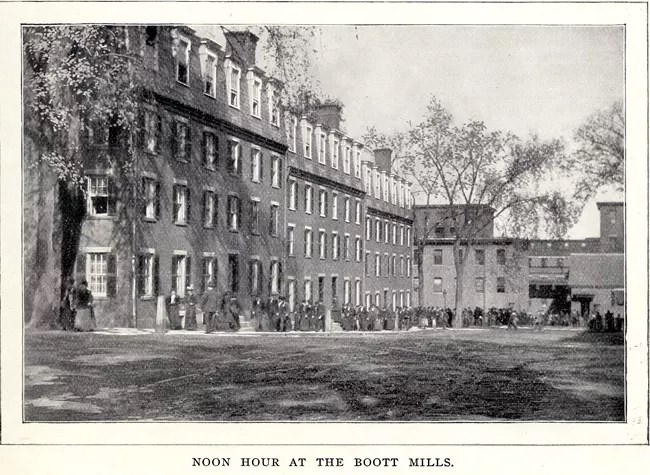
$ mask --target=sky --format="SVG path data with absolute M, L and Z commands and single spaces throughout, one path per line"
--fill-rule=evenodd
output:
M 321 26 L 315 40 L 317 70 L 324 94 L 343 101 L 346 133 L 359 140 L 368 127 L 375 126 L 380 132 L 389 133 L 406 130 L 408 121 L 419 121 L 430 97 L 435 94 L 452 114 L 456 123 L 472 120 L 482 120 L 489 129 L 508 130 L 523 138 L 534 133 L 543 138 L 563 137 L 569 141 L 573 132 L 589 114 L 624 98 L 625 62 L 625 33 L 623 27 L 591 26 L 451 26 Z M 596 237 L 599 231 L 597 207 L 594 200 L 586 208 L 579 222 L 571 229 L 568 238 Z M 604 189 L 596 200 L 623 200 L 623 194 Z

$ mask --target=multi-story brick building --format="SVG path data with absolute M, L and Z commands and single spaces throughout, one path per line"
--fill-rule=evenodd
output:
M 341 131 L 341 106 L 327 103 L 303 116 L 280 112 L 277 99 L 281 85 L 256 65 L 256 38 L 251 32 L 227 32 L 225 47 L 200 36 L 187 26 L 128 27 L 129 47 L 143 58 L 143 82 L 147 86 L 141 106 L 135 160 L 137 183 L 128 183 L 109 163 L 98 159 L 101 143 L 89 147 L 87 210 L 79 244 L 76 271 L 78 279 L 87 278 L 96 300 L 99 325 L 127 325 L 153 327 L 158 297 L 174 290 L 182 297 L 190 283 L 201 293 L 211 281 L 220 292 L 229 291 L 238 297 L 246 317 L 254 298 L 286 293 L 291 310 L 304 298 L 315 301 L 362 304 L 364 293 L 392 290 L 380 304 L 407 305 L 411 300 L 410 186 L 389 171 L 390 163 L 382 163 L 381 174 L 364 176 L 364 171 L 375 161 L 373 153 Z M 387 226 L 393 226 L 393 237 L 373 246 L 373 252 L 380 252 L 389 272 L 378 277 L 364 274 L 364 225 L 369 208 Z M 380 194 L 369 199 L 365 190 L 376 188 Z

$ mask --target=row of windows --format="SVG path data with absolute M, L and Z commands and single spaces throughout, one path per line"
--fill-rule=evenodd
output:
M 481 266 L 485 265 L 485 249 L 474 249 L 474 263 Z M 443 249 L 433 249 L 433 265 L 444 265 L 443 258 Z M 505 249 L 496 249 L 496 261 L 497 265 L 506 265 L 506 253 Z M 461 257 L 462 258 L 463 250 L 459 250 Z
M 339 208 L 339 193 L 334 191 L 330 192 L 326 189 L 321 187 L 318 192 L 318 198 L 317 207 L 320 217 L 326 218 L 331 216 L 331 219 L 338 220 L 340 215 Z M 347 195 L 342 198 L 342 209 L 343 207 L 342 219 L 347 223 L 351 222 L 352 216 L 352 212 L 354 212 L 354 223 L 361 224 L 362 209 L 361 200 L 356 197 L 354 201 L 354 210 L 352 210 L 352 199 Z M 314 214 L 314 185 L 306 183 L 303 189 L 303 208 L 305 213 L 310 214 Z M 288 209 L 296 212 L 299 199 L 299 186 L 296 180 L 291 179 L 289 185 Z M 330 212 L 330 193 L 331 195 L 331 215 Z
M 476 277 L 474 283 L 474 289 L 476 293 L 485 293 L 485 277 Z M 435 293 L 443 293 L 443 281 L 442 277 L 434 277 L 433 282 L 432 291 Z M 506 293 L 506 281 L 505 277 L 496 277 L 496 293 Z M 454 285 L 456 285 L 456 281 L 454 278 Z
M 261 183 L 265 181 L 265 162 L 270 160 L 269 173 L 270 185 L 278 189 L 282 187 L 283 162 L 279 155 L 271 154 L 270 159 L 264 154 L 260 148 L 254 145 L 250 146 L 250 155 L 243 158 L 242 145 L 239 139 L 231 137 L 226 140 L 226 169 L 231 175 L 242 176 L 244 167 L 243 161 L 246 158 L 250 171 L 249 178 L 256 183 Z M 192 160 L 193 130 L 186 118 L 175 117 L 170 126 L 171 130 L 171 145 L 172 155 L 176 160 L 187 163 Z M 150 109 L 143 109 L 140 118 L 140 143 L 145 151 L 155 154 L 160 153 L 160 146 L 163 140 L 162 136 L 163 124 L 161 116 Z M 210 170 L 215 170 L 220 164 L 220 151 L 219 138 L 214 129 L 201 128 L 201 162 L 204 167 Z
M 411 277 L 412 269 L 412 262 L 410 256 L 405 257 L 401 254 L 398 261 L 398 256 L 394 254 L 390 257 L 388 253 L 384 253 L 383 260 L 381 254 L 376 252 L 374 256 L 374 267 L 371 274 L 371 252 L 366 250 L 364 268 L 366 277 L 374 274 L 375 277 L 396 277 L 399 273 L 399 277 Z
M 176 81 L 180 84 L 190 87 L 192 43 L 189 38 L 177 34 L 174 40 L 175 44 L 172 53 L 175 63 Z M 228 103 L 233 108 L 241 110 L 242 106 L 242 68 L 234 62 L 232 58 L 228 58 L 224 64 L 226 79 L 225 89 Z M 208 97 L 217 98 L 217 83 L 219 63 L 217 53 L 206 48 L 205 53 L 200 55 L 202 86 L 203 93 Z M 246 79 L 248 84 L 249 108 L 250 115 L 262 120 L 263 102 L 262 98 L 263 86 L 262 79 L 253 72 L 249 71 Z M 272 83 L 268 82 L 266 88 L 266 105 L 269 123 L 274 126 L 279 127 L 280 121 L 279 98 Z M 157 55 L 157 43 L 149 39 L 146 44 L 153 48 L 147 53 Z M 148 37 L 155 36 L 156 32 L 149 30 L 156 27 L 147 27 Z
M 331 234 L 331 247 L 330 249 L 332 260 L 350 260 L 350 234 L 345 234 L 342 239 L 338 232 L 334 231 Z M 309 227 L 305 227 L 303 234 L 303 255 L 307 258 L 312 258 L 314 250 L 314 231 Z M 328 235 L 326 231 L 322 229 L 318 231 L 318 257 L 325 260 L 328 256 Z M 295 256 L 295 226 L 291 224 L 287 228 L 287 254 L 290 256 Z M 361 257 L 363 251 L 361 237 L 357 235 L 354 242 L 354 257 L 356 262 L 361 262 Z
M 399 227 L 399 237 L 398 234 L 398 224 L 387 220 L 382 220 L 379 218 L 373 218 L 367 215 L 365 225 L 365 236 L 367 241 L 373 240 L 373 235 L 376 242 L 380 243 L 382 241 L 387 244 L 392 242 L 393 245 L 398 245 L 410 247 L 411 245 L 411 227 L 400 224 Z
M 563 268 L 565 264 L 565 257 L 549 258 L 551 257 L 534 258 L 530 257 L 529 260 L 529 267 L 554 268 Z
M 367 195 L 383 201 L 404 208 L 411 209 L 412 205 L 411 189 L 409 184 L 405 184 L 394 177 L 389 176 L 385 171 L 380 171 L 376 168 L 372 169 L 368 164 L 364 164 L 365 186 L 365 190 Z

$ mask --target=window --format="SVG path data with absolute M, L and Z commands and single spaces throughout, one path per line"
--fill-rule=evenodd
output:
M 390 225 L 388 221 L 385 221 L 384 224 L 384 243 L 388 244 L 390 239 Z
M 400 277 L 403 277 L 404 275 L 404 257 L 402 256 L 400 256 L 400 269 L 399 273 Z
M 113 187 L 113 182 L 112 177 L 104 176 L 87 176 L 87 211 L 90 216 L 111 216 L 115 215 L 115 193 Z
M 159 148 L 162 130 L 162 119 L 158 114 L 145 108 L 139 116 L 140 124 L 140 135 L 141 133 L 140 141 L 145 151 L 154 154 L 159 152 Z
M 355 279 L 355 305 L 360 307 L 361 303 L 361 298 L 362 294 L 361 287 L 361 282 L 359 278 Z
M 272 260 L 270 264 L 270 291 L 271 295 L 280 293 L 282 274 L 282 267 L 280 262 L 276 260 Z
M 153 221 L 160 219 L 160 183 L 152 178 L 142 178 L 142 194 L 144 198 L 144 207 L 143 214 L 145 219 Z
M 295 153 L 297 149 L 297 144 L 296 146 L 297 138 L 297 118 L 291 116 L 291 122 L 288 128 L 289 132 L 288 142 L 290 151 Z
M 339 141 L 337 140 L 332 140 L 331 143 L 332 143 L 331 156 L 331 164 L 332 168 L 337 169 L 339 168 Z
M 409 247 L 412 245 L 411 238 L 411 230 L 410 226 L 406 228 L 406 246 L 410 246 Z
M 379 199 L 380 198 L 381 190 L 380 178 L 379 171 L 375 169 L 374 172 L 374 181 L 373 179 L 374 186 L 375 198 Z
M 383 201 L 388 202 L 389 200 L 389 179 L 384 172 L 383 176 L 384 180 L 383 181 Z
M 370 252 L 366 250 L 365 257 L 364 267 L 365 271 L 365 275 L 368 276 L 370 275 Z
M 89 286 L 89 290 L 93 293 L 95 297 L 113 297 L 116 293 L 116 255 L 106 252 L 91 252 L 86 255 L 85 270 Z
M 497 263 L 499 265 L 505 265 L 506 263 L 506 256 L 505 249 L 497 249 L 496 253 Z
M 320 259 L 324 259 L 326 258 L 327 242 L 327 236 L 324 230 L 320 230 L 319 233 L 319 255 Z
M 177 160 L 185 162 L 191 160 L 192 150 L 191 130 L 187 122 L 177 120 L 174 122 L 175 126 L 175 133 L 173 136 L 172 147 L 174 156 Z
M 214 191 L 210 191 L 206 190 L 203 195 L 203 223 L 204 227 L 209 228 L 213 228 L 217 221 L 217 206 L 216 197 Z
M 205 67 L 203 72 L 204 86 L 204 93 L 211 97 L 216 97 L 216 66 L 217 60 L 215 56 L 208 54 L 205 61 Z
M 443 282 L 441 277 L 434 277 L 433 282 L 433 292 L 436 293 L 442 293 L 443 289 L 442 282 Z
M 259 149 L 253 148 L 251 150 L 251 181 L 259 183 L 262 179 L 262 162 L 261 153 Z
M 355 199 L 355 223 L 358 225 L 362 224 L 361 223 L 361 202 L 359 199 Z
M 239 255 L 235 254 L 228 254 L 228 290 L 233 293 L 238 293 L 239 289 Z
M 313 209 L 313 189 L 311 185 L 305 185 L 305 211 L 307 214 L 311 214 Z
M 349 174 L 350 174 L 351 156 L 351 148 L 347 145 L 345 148 L 343 160 L 343 169 L 344 173 Z
M 184 38 L 180 38 L 178 42 L 178 48 L 176 54 L 176 77 L 178 82 L 185 85 L 188 85 L 189 77 L 189 60 L 191 44 L 188 40 Z
M 376 277 L 380 277 L 381 275 L 381 255 L 378 253 L 376 253 L 375 258 L 375 275 Z
M 251 115 L 260 119 L 261 115 L 261 96 L 262 84 L 259 78 L 255 77 L 252 82 L 251 99 Z
M 184 255 L 174 255 L 172 259 L 172 285 L 171 290 L 176 291 L 177 295 L 181 297 L 185 296 L 185 288 L 191 284 L 191 257 L 188 256 Z
M 241 175 L 241 147 L 238 141 L 231 140 L 228 142 L 229 148 L 228 171 L 233 175 Z
M 148 297 L 152 297 L 157 294 L 157 281 L 157 274 L 158 262 L 155 254 L 148 252 L 139 255 L 137 263 L 137 288 L 138 296 L 147 298 Z
M 306 258 L 310 258 L 312 257 L 313 247 L 313 237 L 312 230 L 310 229 L 305 229 L 304 234 L 304 254 Z
M 297 183 L 295 180 L 291 180 L 289 186 L 289 201 L 288 205 L 290 210 L 296 210 L 297 200 Z
M 332 232 L 332 258 L 333 260 L 337 260 L 339 259 L 340 249 L 340 241 L 339 236 L 336 232 Z
M 324 164 L 326 164 L 326 135 L 322 133 L 320 134 L 319 143 L 319 151 L 318 159 L 319 163 Z
M 334 220 L 338 220 L 338 195 L 337 193 L 333 193 L 332 206 L 332 219 Z
M 480 277 L 476 277 L 478 278 L 475 278 L 475 292 L 478 293 L 484 293 L 484 278 Z
M 277 101 L 277 97 L 275 91 L 273 87 L 269 86 L 268 90 L 269 110 L 269 115 L 271 124 L 275 126 L 279 126 L 279 109 Z
M 343 258 L 347 261 L 351 260 L 350 259 L 350 236 L 351 235 L 347 234 L 343 237 Z
M 355 238 L 355 258 L 356 262 L 361 262 L 362 248 L 361 238 L 357 235 Z
M 351 300 L 351 283 L 349 279 L 345 279 L 344 282 L 344 294 L 343 301 L 345 305 L 350 304 Z
M 269 233 L 271 236 L 276 237 L 279 235 L 279 204 L 273 203 L 270 207 Z
M 251 234 L 258 235 L 260 234 L 259 229 L 259 200 L 251 200 L 250 203 L 251 212 L 250 213 L 250 230 Z
M 287 228 L 287 253 L 290 257 L 295 255 L 295 233 L 294 226 L 290 225 Z
M 174 184 L 174 207 L 173 211 L 174 223 L 178 225 L 184 225 L 188 223 L 190 216 L 190 190 L 186 185 L 178 184 Z
M 263 286 L 262 279 L 262 267 L 260 261 L 257 259 L 252 259 L 250 262 L 249 279 L 251 295 L 256 296 L 260 294 Z
M 230 231 L 238 231 L 241 223 L 241 202 L 239 197 L 232 195 L 228 196 L 228 226 Z
M 372 187 L 371 172 L 370 168 L 366 165 L 364 165 L 365 175 L 365 181 L 364 186 L 366 194 L 369 196 L 371 195 Z
M 212 256 L 204 256 L 202 259 L 202 278 L 201 282 L 202 284 L 201 291 L 203 292 L 207 289 L 209 284 L 216 287 L 217 281 L 217 259 Z
M 381 223 L 379 219 L 375 218 L 375 238 L 376 242 L 380 242 L 381 240 L 381 234 L 382 228 Z
M 361 178 L 361 155 L 359 151 L 356 151 L 355 154 L 354 167 L 355 177 L 357 178 Z
M 323 303 L 324 299 L 324 289 L 325 277 L 321 276 L 319 276 L 318 281 L 318 301 Z
M 309 159 L 313 158 L 312 157 L 311 153 L 312 151 L 312 134 L 313 130 L 311 126 L 305 126 L 304 131 L 303 143 L 304 149 L 304 156 Z
M 546 268 L 547 266 L 547 258 L 542 258 L 540 259 L 541 263 L 540 264 L 542 268 Z
M 344 212 L 345 222 L 350 222 L 350 198 L 348 197 L 346 197 L 344 203 Z
M 381 293 L 377 292 L 375 294 L 375 300 L 374 304 L 378 307 L 380 307 L 380 294 Z
M 305 301 L 309 302 L 312 301 L 312 283 L 310 278 L 305 278 L 304 283 L 304 293 L 303 291 Z
M 400 246 L 404 246 L 405 240 L 404 226 L 402 225 L 400 225 Z
M 411 278 L 411 268 L 412 266 L 410 257 L 407 257 L 406 262 L 406 271 L 407 277 Z
M 331 279 L 332 300 L 333 303 L 338 297 L 338 277 L 334 276 Z
M 397 256 L 393 255 L 390 261 L 390 274 L 391 276 L 395 276 L 396 274 L 396 257 Z
M 497 293 L 505 293 L 505 278 L 503 277 L 497 277 L 497 290 L 496 288 Z
M 398 224 L 394 223 L 392 225 L 392 244 L 395 245 L 397 244 L 397 225 Z
M 214 169 L 218 161 L 218 139 L 216 135 L 210 132 L 203 132 L 203 165 L 207 168 Z
M 328 200 L 327 199 L 327 191 L 321 189 L 319 192 L 319 208 L 320 216 L 323 217 L 327 217 Z
M 371 219 L 370 217 L 366 217 L 365 226 L 365 236 L 366 240 L 371 240 L 372 238 L 372 226 Z
M 475 252 L 475 260 L 477 265 L 481 266 L 485 265 L 485 251 L 482 249 L 476 249 Z
M 240 92 L 241 70 L 235 65 L 231 64 L 230 68 L 229 81 L 229 105 L 239 109 L 240 105 Z
M 296 281 L 292 278 L 288 279 L 288 283 L 287 296 L 289 312 L 295 312 L 296 296 Z
M 437 225 L 435 228 L 435 237 L 438 238 L 443 238 L 444 236 L 444 227 L 440 225 Z
M 271 160 L 272 166 L 272 186 L 275 188 L 281 188 L 282 178 L 282 161 L 280 157 L 276 156 L 272 156 Z
M 408 291 L 406 293 L 406 307 L 409 308 L 411 307 L 411 293 L 412 292 Z

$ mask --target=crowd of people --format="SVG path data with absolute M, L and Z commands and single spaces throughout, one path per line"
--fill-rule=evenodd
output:
M 60 304 L 59 323 L 61 328 L 65 331 L 93 331 L 96 327 L 96 321 L 94 311 L 94 306 L 93 295 L 89 288 L 86 280 L 82 280 L 79 285 L 75 285 L 75 281 L 73 277 L 67 277 L 65 284 L 64 294 Z

